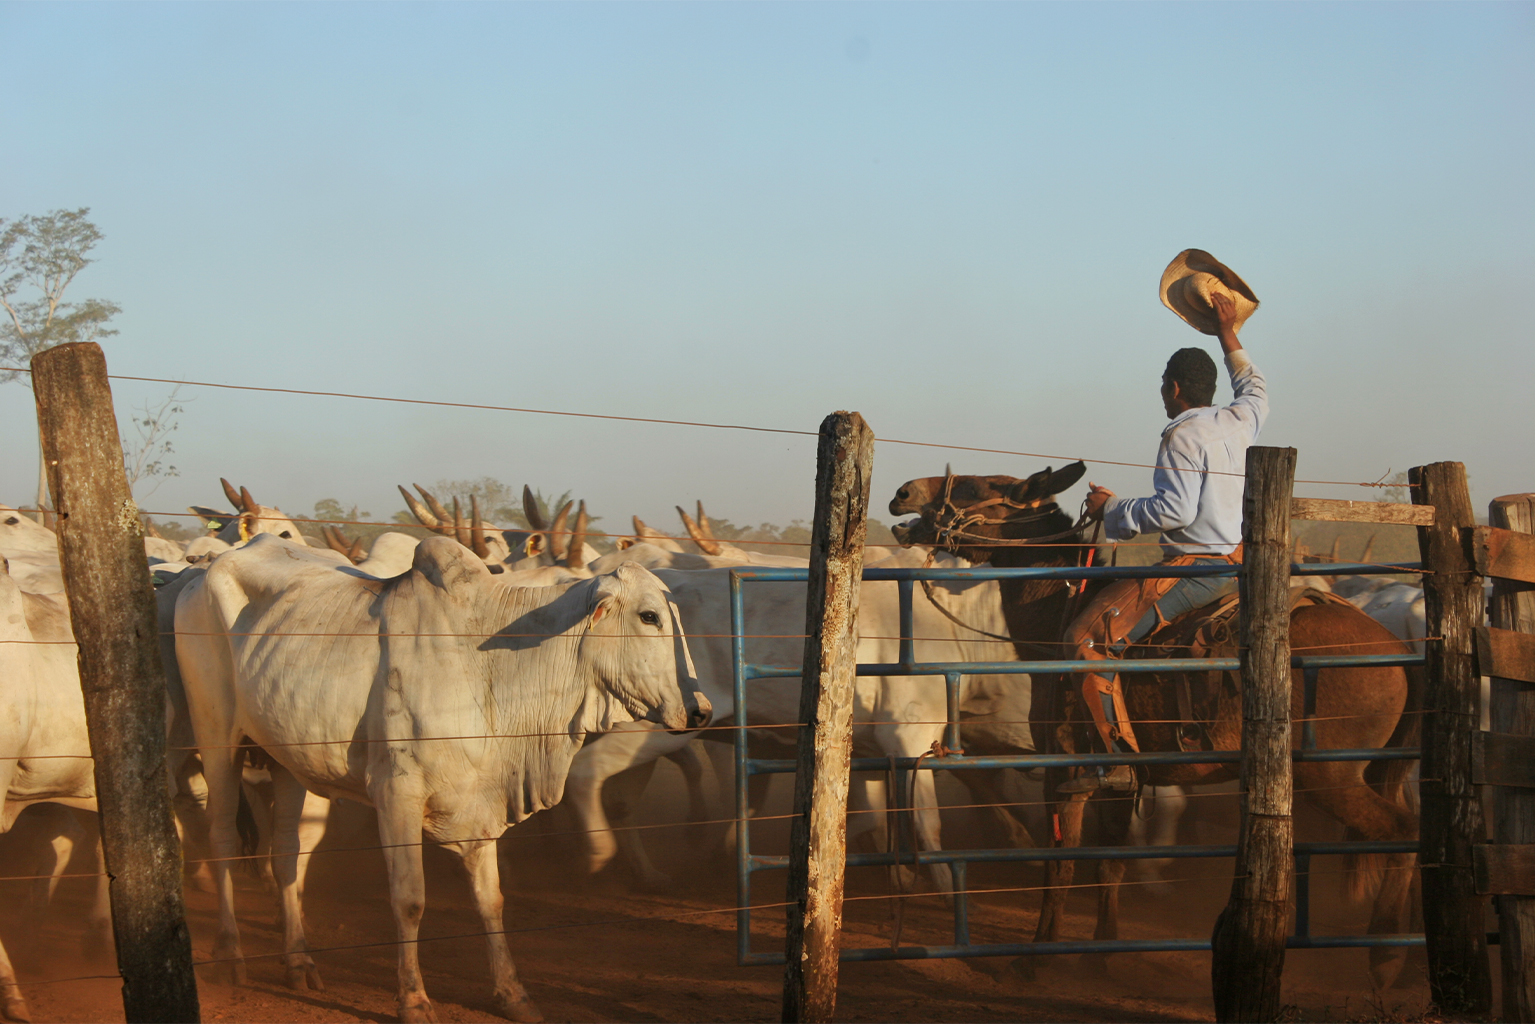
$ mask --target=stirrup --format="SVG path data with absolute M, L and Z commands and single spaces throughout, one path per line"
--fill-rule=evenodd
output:
M 1058 786 L 1055 792 L 1065 795 L 1096 792 L 1102 790 L 1133 792 L 1138 789 L 1136 776 L 1129 765 L 1118 765 L 1105 772 L 1102 768 L 1094 769 L 1079 775 Z

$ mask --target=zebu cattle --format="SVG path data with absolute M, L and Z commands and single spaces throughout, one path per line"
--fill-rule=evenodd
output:
M 418 546 L 411 572 L 383 582 L 321 560 L 295 545 L 262 537 L 214 562 L 205 577 L 188 582 L 176 604 L 177 656 L 208 783 L 212 843 L 219 858 L 235 855 L 239 745 L 247 736 L 273 757 L 276 837 L 289 979 L 319 983 L 304 940 L 295 825 L 306 788 L 376 806 L 399 937 L 399 1015 L 408 1022 L 433 1019 L 418 967 L 416 936 L 425 900 L 420 843 L 422 834 L 460 855 L 486 929 L 496 1012 L 520 1021 L 539 1018 L 516 976 L 504 937 L 494 842 L 507 826 L 559 801 L 570 762 L 587 733 L 639 718 L 676 730 L 700 728 L 709 718 L 709 701 L 695 690 L 676 608 L 658 579 L 636 565 L 579 584 L 542 588 L 505 588 L 457 542 L 431 537 Z M 221 911 L 216 957 L 241 957 L 228 862 L 217 866 Z
M 419 501 L 402 486 L 397 486 L 412 513 L 422 525 L 444 536 L 456 539 L 488 564 L 504 564 L 513 569 L 528 569 L 558 564 L 577 571 L 599 557 L 599 553 L 584 542 L 590 520 L 583 500 L 579 505 L 574 526 L 568 533 L 567 524 L 574 503 L 567 501 L 555 514 L 552 522 L 546 521 L 530 488 L 525 484 L 523 492 L 524 514 L 532 530 L 502 529 L 487 525 L 480 519 L 477 496 L 470 495 L 470 519 L 466 521 L 458 497 L 453 498 L 452 513 L 433 495 L 418 484 L 413 484 L 423 500 Z
M 652 568 L 673 593 L 690 628 L 700 683 L 720 719 L 734 712 L 728 590 L 730 558 L 671 552 L 641 543 L 624 552 L 665 566 L 705 561 L 709 569 Z M 913 757 L 927 752 L 943 737 L 948 714 L 942 677 L 860 677 L 855 684 L 855 745 L 861 753 Z M 625 770 L 677 753 L 691 737 L 666 735 L 637 724 L 593 740 L 573 765 L 566 800 L 587 835 L 590 871 L 601 870 L 620 847 L 601 803 L 604 784 Z M 1030 684 L 1027 676 L 968 676 L 961 679 L 962 746 L 975 753 L 1027 753 L 1034 749 L 1028 726 Z M 747 659 L 759 664 L 798 664 L 803 654 L 805 583 L 752 583 L 747 594 Z M 1011 644 L 991 642 L 944 617 L 919 591 L 913 605 L 918 661 L 1016 661 Z M 894 583 L 868 583 L 861 596 L 859 661 L 888 663 L 898 661 L 899 607 Z M 799 685 L 796 680 L 760 680 L 752 684 L 748 721 L 782 727 L 752 732 L 754 746 L 783 749 L 796 743 L 795 730 L 781 728 L 798 717 Z M 935 583 L 935 597 L 960 620 L 990 631 L 1002 630 L 996 583 Z M 913 772 L 913 802 L 919 849 L 940 849 L 939 809 L 932 771 Z M 982 804 L 1003 804 L 994 773 L 969 771 L 956 774 Z M 631 832 L 624 832 L 626 851 L 644 883 L 657 888 L 668 880 L 651 865 Z M 1028 845 L 1028 832 L 1002 808 L 992 808 L 992 815 L 1016 844 Z M 859 813 L 849 817 L 850 836 L 883 828 L 883 814 Z M 855 778 L 851 805 L 868 809 L 877 803 L 865 779 Z M 899 552 L 879 565 L 916 567 L 923 562 L 921 553 Z M 934 865 L 934 882 L 945 891 L 952 885 L 947 865 Z M 727 739 L 730 732 L 718 731 L 711 739 Z M 943 565 L 958 565 L 943 555 Z
M 0 832 L 8 831 L 22 810 L 35 803 L 58 803 L 95 811 L 93 767 L 67 604 L 62 593 L 43 595 L 24 593 L 7 571 L 0 573 L 0 708 L 0 785 L 5 793 Z M 26 1006 L 5 950 L 0 946 L 0 1014 L 12 1020 L 28 1020 Z

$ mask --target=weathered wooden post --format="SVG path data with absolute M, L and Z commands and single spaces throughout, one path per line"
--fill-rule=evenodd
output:
M 1217 920 L 1212 939 L 1212 986 L 1218 1021 L 1274 1021 L 1279 1015 L 1286 936 L 1292 916 L 1293 832 L 1292 813 L 1290 615 L 1290 518 L 1296 449 L 1254 446 L 1248 449 L 1243 510 L 1243 572 L 1239 578 L 1243 704 L 1241 777 L 1242 819 L 1230 901 Z
M 846 851 L 846 821 L 861 578 L 873 455 L 873 435 L 859 413 L 835 412 L 822 421 L 818 445 L 817 482 L 807 602 L 807 631 L 799 721 L 806 723 L 799 733 L 787 899 L 786 963 L 782 1005 L 783 1022 L 830 1022 L 836 1002 Z
M 71 343 L 37 354 L 31 362 L 40 433 L 57 516 L 59 549 L 74 632 L 92 752 L 119 970 L 122 976 L 125 1019 L 130 1022 L 183 1022 L 201 1019 L 181 889 L 181 854 L 171 814 L 166 767 L 165 681 L 159 651 L 154 596 L 145 558 L 139 513 L 127 484 L 104 356 L 95 343 Z
M 1490 732 L 1479 736 L 1473 752 L 1474 782 L 1493 785 L 1493 818 L 1490 844 L 1474 848 L 1474 868 L 1479 894 L 1494 894 L 1499 916 L 1502 1021 L 1529 1021 L 1536 1018 L 1533 996 L 1533 841 L 1533 818 L 1536 814 L 1533 786 L 1533 716 L 1536 712 L 1533 690 L 1532 632 L 1536 632 L 1536 611 L 1533 607 L 1533 504 L 1536 494 L 1501 496 L 1489 504 L 1489 529 L 1475 531 L 1474 559 L 1481 574 L 1494 578 L 1488 627 L 1478 638 L 1479 670 L 1490 679 Z
M 1479 725 L 1479 676 L 1474 657 L 1475 634 L 1483 613 L 1482 581 L 1475 569 L 1471 553 L 1474 518 L 1462 463 L 1444 462 L 1410 469 L 1411 500 L 1435 508 L 1434 524 L 1417 529 L 1425 577 L 1426 628 L 1431 639 L 1425 645 L 1426 671 L 1421 776 L 1420 860 L 1423 910 L 1432 997 L 1443 1012 L 1485 1017 L 1491 1010 L 1491 985 L 1482 902 L 1476 894 L 1473 867 L 1473 844 L 1483 838 L 1482 812 L 1471 772 L 1473 739 Z

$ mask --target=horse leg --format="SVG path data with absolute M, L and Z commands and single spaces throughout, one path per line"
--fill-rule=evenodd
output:
M 1296 788 L 1306 790 L 1312 802 L 1367 841 L 1407 841 L 1417 835 L 1417 818 L 1404 803 L 1385 798 L 1365 783 L 1361 765 L 1340 762 L 1297 766 Z M 1375 887 L 1369 934 L 1397 934 L 1407 929 L 1408 897 L 1413 882 L 1415 854 L 1351 856 L 1346 862 L 1350 898 L 1362 899 Z M 1369 957 L 1373 985 L 1381 992 L 1396 981 L 1406 960 L 1406 951 L 1399 947 L 1371 947 Z
M 956 773 L 956 777 L 967 789 L 977 807 L 997 828 L 1003 836 L 1004 845 L 1013 848 L 1033 848 L 1036 844 L 1027 827 L 1011 813 L 1006 805 L 1010 802 L 1001 792 L 999 784 L 1005 769 L 980 771 L 965 771 Z
M 1046 861 L 1046 885 L 1034 942 L 1057 942 L 1064 913 L 1067 896 L 1075 874 L 1075 862 L 1070 860 Z M 1057 848 L 1073 848 L 1081 845 L 1084 813 L 1090 793 L 1076 793 L 1057 804 L 1054 814 L 1055 825 L 1060 831 L 1060 839 L 1053 844 Z M 1026 955 L 1018 958 L 1011 964 L 1013 971 L 1032 981 L 1035 974 L 1034 957 Z

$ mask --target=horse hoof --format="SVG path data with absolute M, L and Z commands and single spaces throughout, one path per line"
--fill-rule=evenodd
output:
M 1035 957 L 1021 956 L 1014 959 L 1009 966 L 1009 971 L 1022 981 L 1031 982 L 1036 981 L 1037 973 L 1037 966 L 1034 961 Z
M 398 1015 L 403 1024 L 438 1024 L 438 1019 L 429 1000 L 424 999 L 420 1002 L 408 1005 L 400 1004 Z
M 520 1024 L 539 1024 L 546 1019 L 531 999 L 525 996 L 514 1000 L 504 996 L 498 996 L 495 1001 L 496 1012 L 502 1017 Z
M 30 1024 L 31 1018 L 24 998 L 19 995 L 9 995 L 0 1001 L 0 1017 L 9 1022 L 18 1022 L 18 1024 Z

